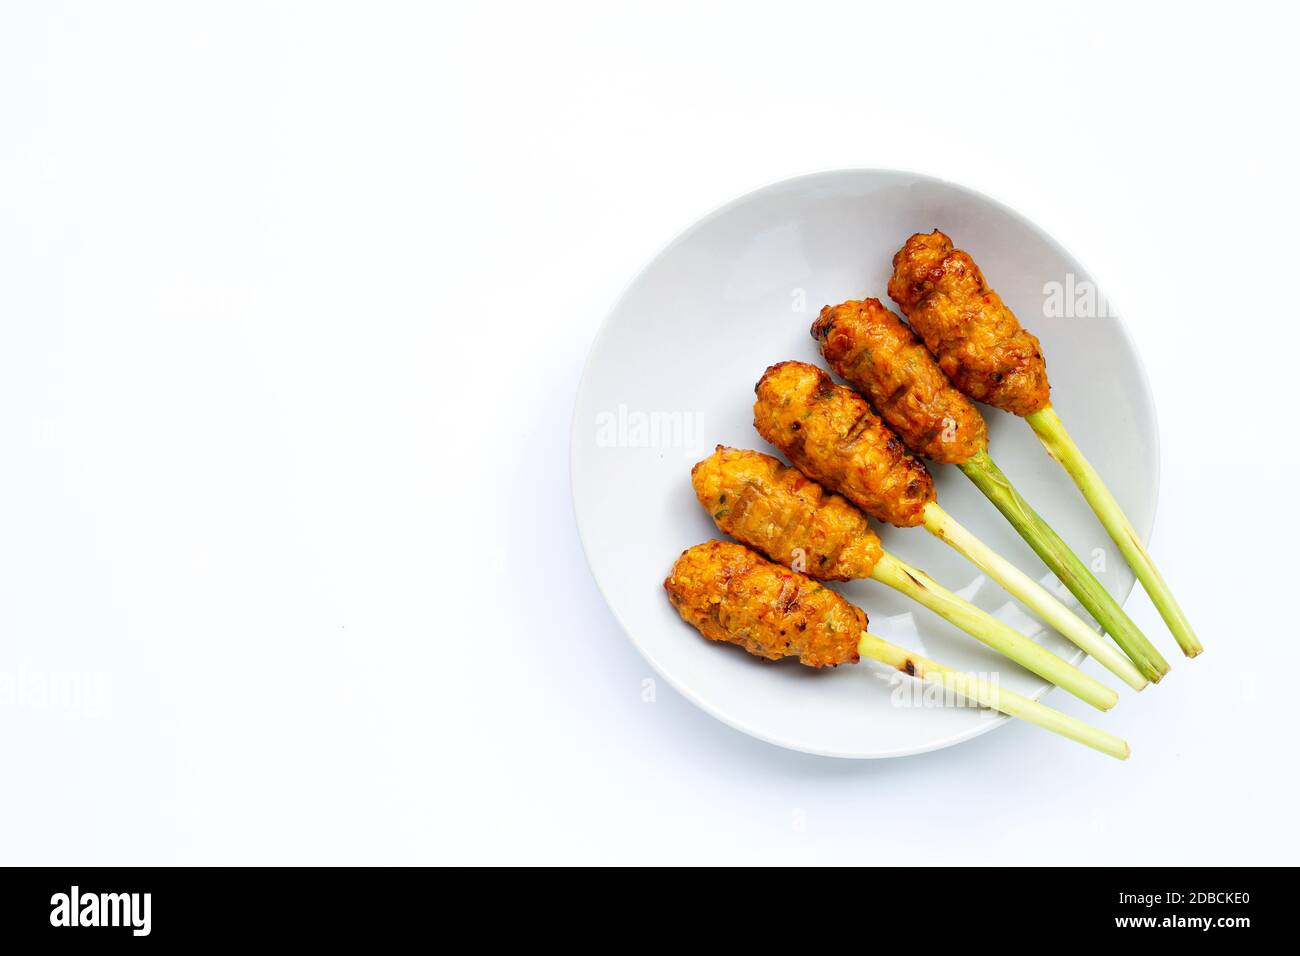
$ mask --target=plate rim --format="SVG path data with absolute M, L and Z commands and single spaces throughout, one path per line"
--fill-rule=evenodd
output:
M 622 287 L 605 312 L 583 362 L 570 420 L 569 439 L 569 480 L 570 502 L 586 566 L 606 607 L 629 642 L 660 677 L 695 706 L 722 723 L 750 737 L 781 748 L 810 755 L 848 760 L 882 760 L 930 753 L 972 740 L 1008 723 L 1013 718 L 1001 713 L 975 726 L 921 746 L 909 746 L 886 751 L 858 752 L 812 747 L 762 731 L 729 714 L 723 708 L 701 697 L 674 677 L 636 637 L 610 600 L 592 559 L 574 484 L 580 409 L 597 351 L 632 289 L 655 263 L 698 229 L 759 193 L 809 180 L 856 174 L 886 174 L 952 187 L 969 194 L 994 207 L 1035 232 L 1060 255 L 1079 264 L 1090 277 L 1094 274 L 1087 264 L 1031 218 L 989 194 L 952 179 L 895 167 L 850 166 L 825 168 L 770 180 L 736 195 L 700 215 L 652 252 Z M 1140 392 L 1149 411 L 1154 440 L 1152 473 L 1154 485 L 1149 521 L 1136 529 L 1143 545 L 1148 546 L 1159 504 L 1162 457 L 1158 411 L 1146 366 L 1120 309 L 1113 310 L 1116 327 L 1134 357 Z M 1112 595 L 1123 608 L 1137 584 L 1135 575 L 1123 595 Z M 1069 660 L 1076 666 L 1088 655 L 1076 647 Z M 1039 701 L 1058 688 L 1049 683 L 1034 699 Z

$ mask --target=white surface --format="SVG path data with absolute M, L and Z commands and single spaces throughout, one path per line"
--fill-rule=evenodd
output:
M 885 293 L 893 254 L 911 234 L 942 224 L 976 259 L 1012 308 L 1032 322 L 1046 354 L 1067 359 L 1052 369 L 1054 401 L 1142 535 L 1151 529 L 1159 472 L 1154 408 L 1140 362 L 1118 318 L 1088 307 L 1073 293 L 1097 284 L 1056 242 L 1014 212 L 965 187 L 895 170 L 841 170 L 796 177 L 747 193 L 692 225 L 635 277 L 597 336 L 578 393 L 572 433 L 574 504 L 585 553 L 614 616 L 659 675 L 708 712 L 755 737 L 807 753 L 858 758 L 905 756 L 962 742 L 1007 721 L 982 708 L 914 697 L 917 687 L 886 666 L 844 667 L 814 675 L 790 660 L 776 667 L 699 639 L 666 601 L 660 583 L 681 551 L 704 540 L 726 537 L 697 504 L 689 470 L 719 443 L 777 453 L 753 429 L 754 384 L 769 365 L 791 358 L 826 366 L 808 329 L 823 304 Z M 1128 595 L 1135 578 L 1068 478 L 1019 419 L 987 409 L 992 455 L 1017 486 L 1118 599 Z M 1039 699 L 1050 685 L 878 582 L 857 581 L 833 586 L 869 614 L 871 632 L 961 671 L 985 675 L 1007 689 Z M 1084 654 L 1059 635 L 1040 624 L 974 565 L 920 528 L 897 529 L 877 523 L 885 548 L 1073 664 Z M 933 468 L 938 502 L 981 541 L 1014 561 L 1077 610 L 1078 605 L 988 501 L 954 468 Z M 1044 281 L 1071 287 L 1070 308 L 1045 308 Z
M 1297 221 L 1294 10 L 1246 3 L 1204 12 L 1094 2 L 1067 8 L 825 5 L 718 10 L 658 3 L 630 12 L 514 8 L 449 15 L 411 7 L 7 8 L 0 20 L 0 489 L 0 671 L 104 675 L 102 707 L 0 706 L 5 862 L 328 861 L 828 861 L 895 864 L 1295 862 L 1295 707 L 1285 683 L 1300 653 L 1287 601 L 1295 589 L 1295 365 L 1297 320 L 1288 282 Z M 659 682 L 654 704 L 642 700 L 649 669 L 606 611 L 580 552 L 569 499 L 568 434 L 578 376 L 597 326 L 628 279 L 667 239 L 722 200 L 787 175 L 839 166 L 914 168 L 973 185 L 1030 216 L 1087 263 L 1127 321 L 1150 374 L 1162 435 L 1162 487 L 1151 547 L 1208 647 L 1196 662 L 1183 661 L 1140 592 L 1127 605 L 1175 664 L 1164 685 L 1125 699 L 1109 721 L 1136 749 L 1124 765 L 1015 724 L 956 748 L 903 760 L 846 762 L 785 752 L 721 725 Z

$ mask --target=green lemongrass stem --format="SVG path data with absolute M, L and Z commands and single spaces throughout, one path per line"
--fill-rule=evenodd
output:
M 1051 456 L 1060 463 L 1073 480 L 1141 583 L 1187 657 L 1199 656 L 1203 649 L 1190 624 L 1112 493 L 1072 439 L 1052 406 L 1026 416 L 1026 420 Z
M 1032 611 L 1045 618 L 1049 614 L 1057 613 L 1053 607 L 1061 603 L 1036 581 L 986 545 L 956 521 L 935 502 L 926 505 L 923 516 L 926 529 L 965 556 Z M 1157 682 L 1162 674 L 1143 656 L 1135 657 L 1121 642 L 1121 647 L 1128 653 L 1134 664 L 1149 679 Z
M 1148 685 L 1148 681 L 1129 658 L 1039 585 L 1028 601 L 1022 600 L 1045 623 L 1092 657 L 1135 690 L 1141 691 Z M 892 555 L 885 553 L 886 566 L 882 569 L 879 563 L 872 576 L 908 594 L 948 620 L 978 637 L 967 622 L 945 612 L 945 606 L 960 601 L 960 606 L 989 618 L 1002 627 L 1006 625 L 938 585 L 922 572 L 909 567 Z M 914 581 L 930 591 L 915 594 L 917 586 Z M 902 584 L 894 582 L 901 572 L 906 572 Z M 968 622 L 977 627 L 980 622 L 976 619 Z M 909 574 L 913 581 L 906 580 Z
M 986 452 L 982 451 L 957 467 L 988 497 L 1047 566 L 1113 638 L 1147 677 L 1156 682 L 1170 669 L 1168 664 L 1091 572 L 1058 535 L 1026 502 Z
M 864 631 L 861 635 L 858 647 L 859 656 L 879 661 L 900 671 L 937 685 L 979 704 L 1039 726 L 1121 760 L 1129 758 L 1131 751 L 1129 745 L 1122 739 L 1021 695 L 1001 688 L 991 682 L 951 669 L 885 641 Z
M 1118 700 L 1116 692 L 991 615 L 944 588 L 923 572 L 909 566 L 886 551 L 872 570 L 872 578 L 890 586 L 917 601 L 988 646 L 1040 676 L 1103 711 L 1111 709 Z

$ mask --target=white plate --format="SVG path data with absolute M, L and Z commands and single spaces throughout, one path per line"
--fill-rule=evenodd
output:
M 689 480 L 690 467 L 720 443 L 775 453 L 752 429 L 753 386 L 768 365 L 787 358 L 822 363 L 808 329 L 823 304 L 873 296 L 885 301 L 892 254 L 913 233 L 939 227 L 972 254 L 987 278 L 1044 346 L 1056 408 L 1146 540 L 1153 519 L 1158 485 L 1158 433 L 1144 370 L 1121 323 L 1087 295 L 1092 279 L 1079 263 L 1041 230 L 1008 208 L 970 189 L 917 174 L 882 170 L 845 170 L 809 175 L 767 186 L 729 203 L 689 228 L 646 266 L 613 308 L 594 344 L 578 393 L 572 436 L 572 485 L 580 534 L 597 583 L 622 627 L 658 673 L 704 710 L 739 730 L 787 748 L 841 757 L 885 757 L 917 753 L 968 740 L 1006 719 L 974 708 L 911 698 L 909 681 L 873 663 L 818 672 L 793 662 L 766 663 L 735 647 L 707 642 L 675 614 L 661 584 L 682 549 L 720 534 L 696 501 Z M 1012 416 L 981 406 L 990 425 L 991 453 L 1020 490 L 1086 562 L 1105 562 L 1097 577 L 1121 601 L 1129 594 L 1134 578 L 1064 473 L 1045 454 L 1026 425 Z M 959 669 L 997 674 L 1003 686 L 1040 697 L 1049 686 L 882 584 L 862 580 L 834 587 L 869 613 L 872 632 Z M 1025 614 L 994 582 L 924 530 L 878 527 L 887 548 L 1077 664 L 1083 654 Z M 1056 582 L 994 508 L 954 467 L 932 465 L 940 504 L 983 540 L 1046 584 Z M 1122 684 L 1094 665 L 1098 677 L 1120 690 Z

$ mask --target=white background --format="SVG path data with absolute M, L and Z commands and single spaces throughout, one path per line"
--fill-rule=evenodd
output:
M 11 5 L 0 20 L 0 814 L 6 822 L 0 860 L 17 863 L 450 862 L 1295 863 L 1295 770 L 1297 377 L 1296 11 L 1281 5 L 1016 4 L 678 4 L 660 3 L 480 6 L 452 13 L 432 5 Z M 1126 320 L 1148 366 L 1162 427 L 1162 495 L 1151 549 L 1208 647 L 1195 663 L 1182 660 L 1140 590 L 1127 608 L 1176 665 L 1171 678 L 1106 719 L 1136 750 L 1125 765 L 1016 724 L 947 751 L 878 763 L 837 761 L 776 750 L 713 721 L 660 682 L 655 704 L 641 701 L 648 669 L 605 610 L 579 548 L 568 490 L 568 437 L 574 394 L 589 343 L 617 292 L 667 239 L 720 202 L 774 179 L 839 165 L 913 168 L 979 188 L 1033 218 L 1086 262 Z M 76 678 L 81 692 L 43 700 L 37 690 Z M 1061 693 L 1053 705 L 1087 716 Z

